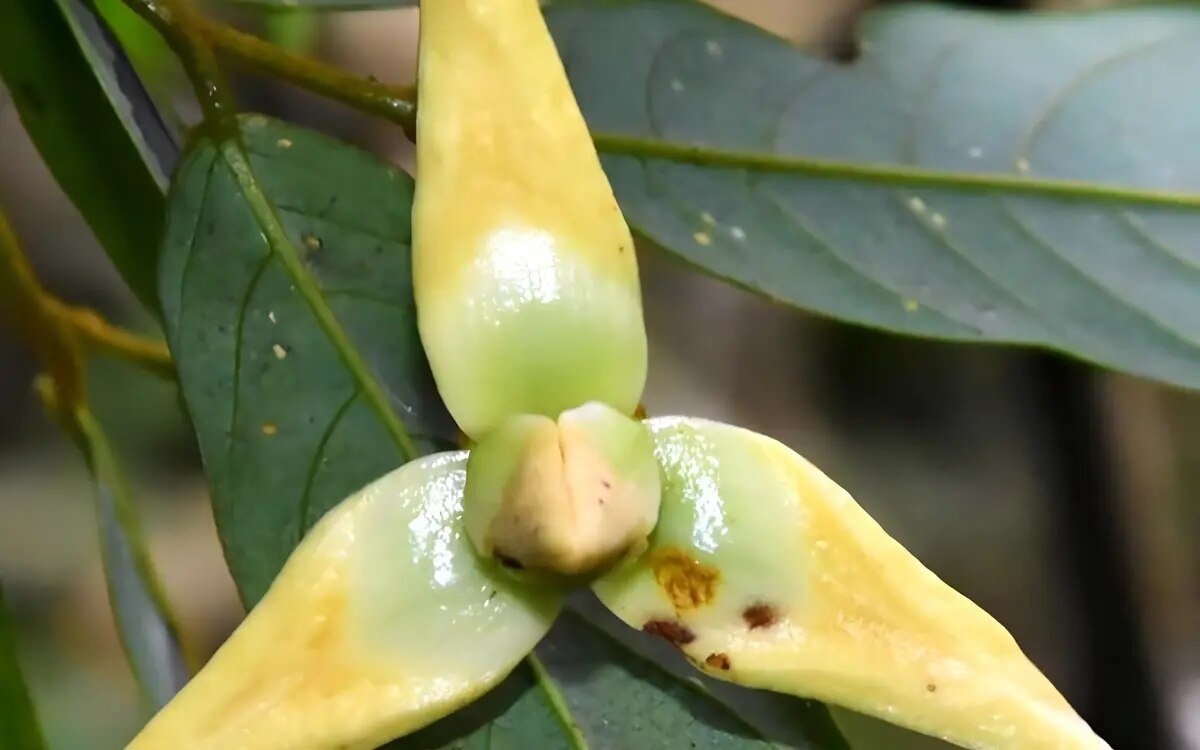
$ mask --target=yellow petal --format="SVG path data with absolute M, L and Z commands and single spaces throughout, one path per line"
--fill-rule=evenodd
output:
M 534 593 L 477 560 L 460 525 L 466 453 L 448 453 L 419 459 L 383 477 L 339 505 L 315 526 L 287 563 L 267 594 L 207 665 L 135 738 L 128 750 L 337 750 L 370 749 L 427 724 L 470 702 L 501 680 L 547 631 L 561 604 L 553 593 Z
M 704 420 L 669 418 L 649 420 L 665 485 L 661 515 L 649 549 L 640 559 L 611 573 L 594 586 L 601 599 L 625 622 L 672 640 L 696 664 L 711 675 L 744 685 L 811 697 L 843 706 L 967 747 L 988 750 L 1075 750 L 1107 748 L 1020 650 L 1008 632 L 988 614 L 940 580 L 879 527 L 843 489 L 786 446 L 753 432 Z
M 419 59 L 418 178 L 413 214 L 414 287 L 420 332 L 441 396 L 465 433 L 478 439 L 512 414 L 537 414 L 550 417 L 589 401 L 601 401 L 628 415 L 637 407 L 646 375 L 646 343 L 633 241 L 605 176 L 536 0 L 434 0 L 423 3 Z

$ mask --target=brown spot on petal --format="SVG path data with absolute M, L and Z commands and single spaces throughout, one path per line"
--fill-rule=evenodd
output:
M 710 668 L 722 670 L 729 670 L 731 667 L 731 661 L 727 654 L 718 652 L 708 655 L 704 662 Z
M 772 606 L 760 603 L 750 606 L 743 611 L 743 618 L 747 625 L 751 629 L 768 628 L 775 624 L 778 619 L 778 614 Z
M 932 683 L 928 683 L 926 686 L 927 691 L 931 693 L 936 692 L 937 688 L 936 684 Z
M 670 547 L 657 550 L 652 556 L 651 565 L 657 583 L 668 596 L 677 610 L 694 609 L 710 603 L 716 597 L 716 590 L 720 575 L 717 569 L 698 562 L 681 549 Z
M 695 634 L 682 623 L 674 620 L 649 620 L 643 626 L 642 631 L 661 637 L 678 648 L 695 640 Z

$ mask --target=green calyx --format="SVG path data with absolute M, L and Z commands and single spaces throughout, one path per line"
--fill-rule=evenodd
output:
M 642 424 L 601 403 L 593 402 L 562 413 L 556 421 L 540 415 L 517 415 L 506 420 L 472 449 L 468 460 L 463 523 L 478 553 L 510 567 L 569 577 L 582 576 L 605 567 L 631 551 L 640 551 L 655 525 L 659 512 L 661 485 L 650 434 Z

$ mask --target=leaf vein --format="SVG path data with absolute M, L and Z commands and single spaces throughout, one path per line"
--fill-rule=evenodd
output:
M 354 387 L 348 397 L 338 407 L 318 440 L 306 471 L 302 494 L 299 506 L 299 518 L 300 522 L 297 531 L 296 545 L 303 538 L 311 524 L 310 511 L 313 484 L 320 464 L 321 458 L 337 427 L 360 393 L 358 388 Z

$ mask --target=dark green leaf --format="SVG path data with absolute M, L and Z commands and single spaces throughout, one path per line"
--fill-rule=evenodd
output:
M 180 642 L 179 631 L 148 552 L 141 530 L 131 491 L 121 472 L 116 456 L 103 430 L 92 414 L 84 408 L 77 415 L 77 430 L 80 446 L 92 470 L 104 573 L 118 632 L 136 679 L 151 707 L 157 709 L 165 705 L 188 680 L 189 672 Z
M 3 590 L 0 588 L 0 746 L 6 750 L 42 750 L 45 746 L 36 714 L 22 675 L 17 655 L 16 633 L 4 601 Z
M 415 327 L 409 256 L 412 179 L 363 152 L 314 133 L 257 117 L 243 119 L 243 137 L 253 171 L 253 190 L 246 190 L 231 165 L 231 149 L 206 136 L 195 143 L 174 179 L 161 262 L 160 289 L 168 337 L 213 491 L 216 518 L 228 561 L 245 602 L 259 600 L 299 539 L 325 511 L 366 483 L 422 453 L 445 448 L 456 436 L 433 385 Z M 262 210 L 281 223 L 288 237 L 269 237 L 260 225 Z M 393 439 L 397 430 L 409 432 L 415 445 L 403 446 Z M 344 328 L 343 341 L 328 326 Z
M 154 279 L 155 261 L 164 211 L 162 153 L 172 147 L 154 114 L 144 108 L 133 111 L 126 93 L 138 87 L 135 78 L 118 79 L 112 49 L 101 49 L 95 42 L 106 38 L 93 18 L 70 0 L 0 0 L 0 76 L 9 90 L 23 124 L 55 178 L 88 223 L 139 300 L 157 310 Z
M 235 579 L 248 604 L 261 596 L 303 532 L 337 501 L 410 457 L 386 423 L 400 413 L 419 453 L 441 449 L 451 444 L 454 432 L 430 378 L 415 327 L 409 265 L 412 182 L 406 175 L 355 149 L 307 131 L 257 117 L 243 119 L 243 137 L 254 174 L 247 174 L 230 148 L 207 137 L 195 143 L 174 181 L 161 269 L 161 293 L 169 339 L 212 485 L 218 526 Z M 494 693 L 471 708 L 397 744 L 399 748 L 468 747 L 610 748 L 666 746 L 682 735 L 704 748 L 762 747 L 757 733 L 720 704 L 572 618 L 562 623 L 539 651 L 543 662 L 524 665 Z M 800 702 L 788 703 L 795 748 L 841 748 L 836 742 L 809 742 L 800 727 L 822 726 L 823 709 L 809 709 L 817 719 L 793 713 Z M 348 335 L 341 344 L 333 341 L 314 308 L 324 306 Z M 287 238 L 266 230 L 274 216 L 286 227 Z M 382 401 L 363 397 L 370 384 L 388 397 Z M 284 262 L 289 253 L 302 259 L 297 267 Z
M 627 217 L 639 234 L 702 269 L 771 298 L 841 319 L 915 335 L 968 341 L 1013 342 L 1057 349 L 1108 366 L 1182 385 L 1200 387 L 1200 257 L 1192 238 L 1200 233 L 1200 196 L 1148 192 L 1200 190 L 1200 112 L 1188 95 L 1200 74 L 1200 10 L 1189 6 L 1125 9 L 1089 14 L 995 15 L 920 4 L 873 14 L 865 25 L 861 59 L 846 66 L 817 59 L 754 27 L 691 1 L 648 0 L 564 5 L 550 13 L 557 40 Z M 1050 185 L 1044 180 L 1100 183 Z

